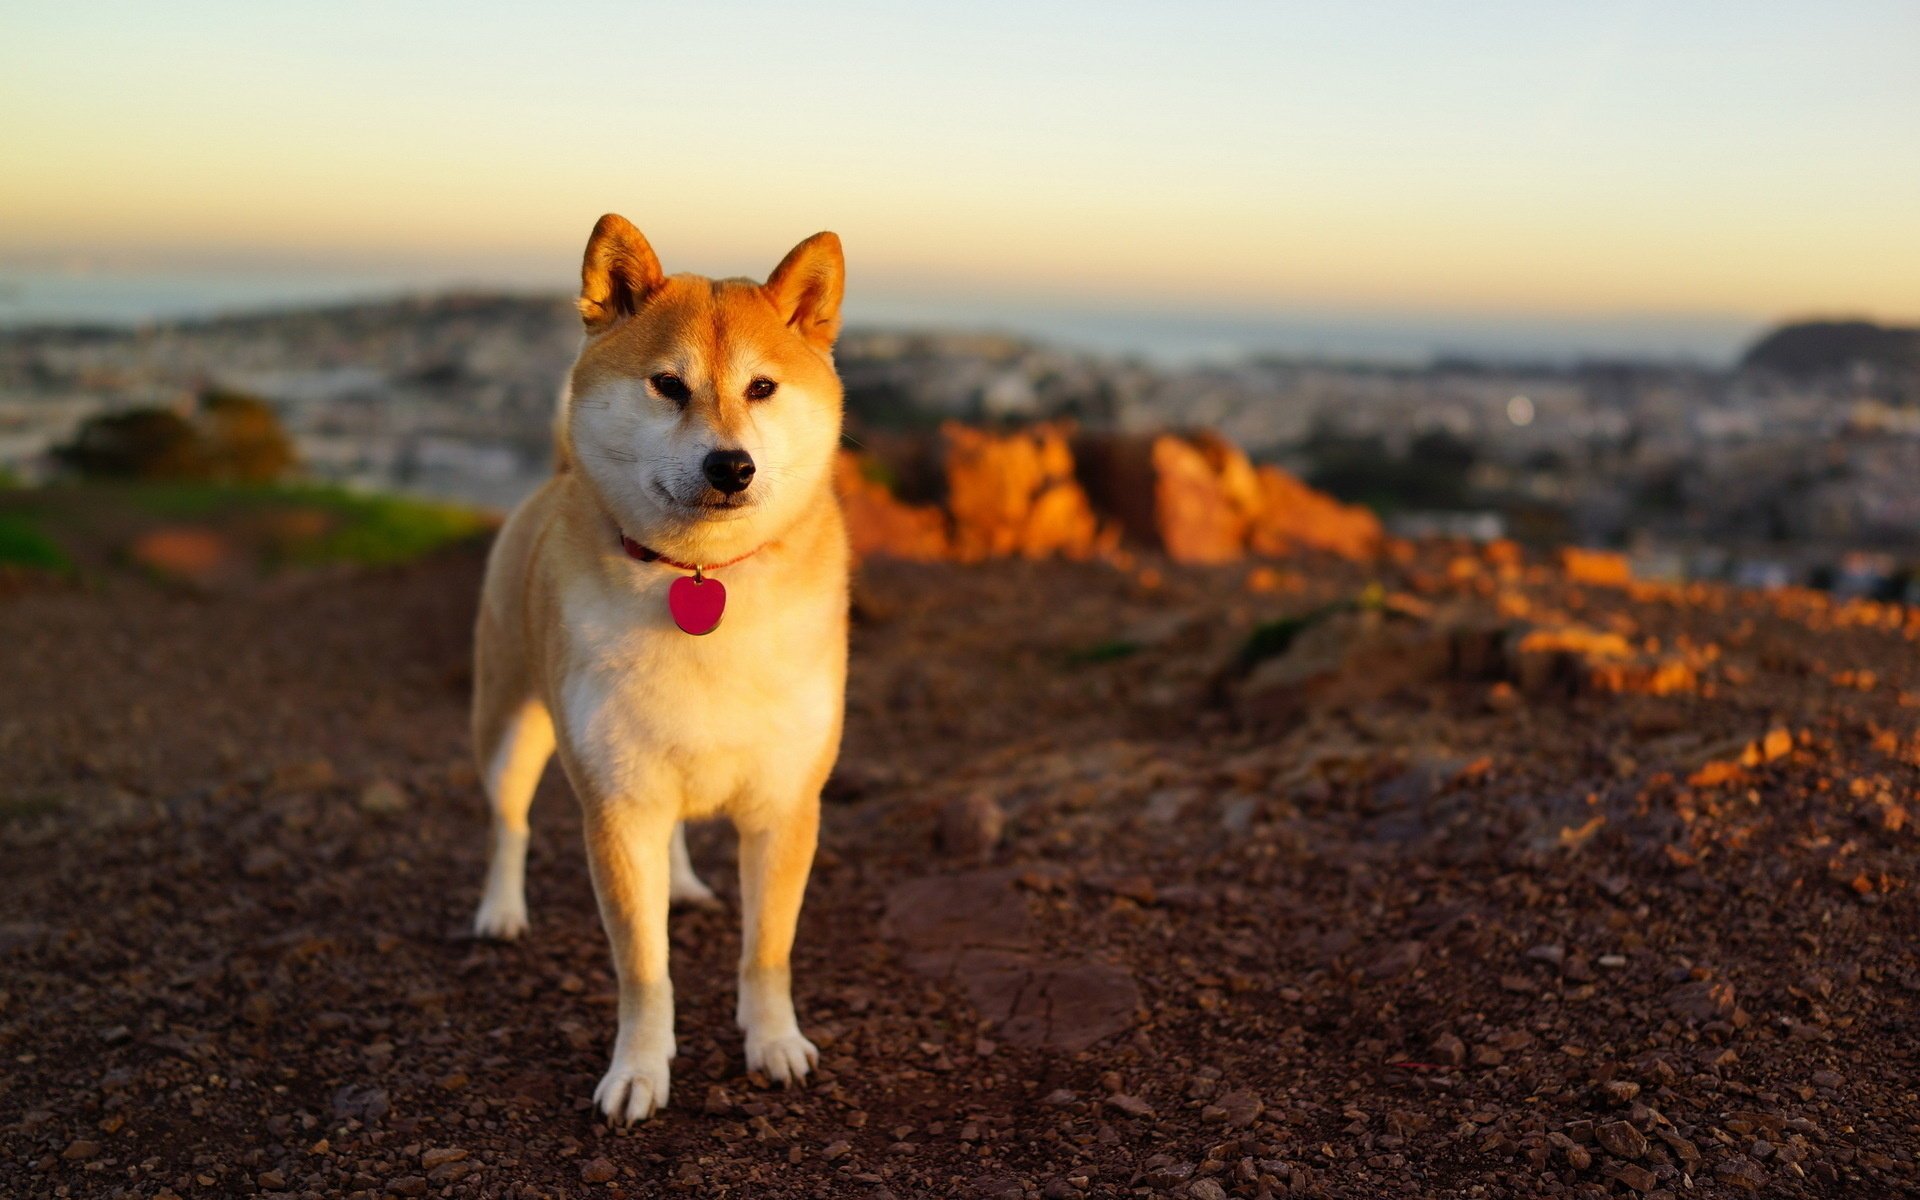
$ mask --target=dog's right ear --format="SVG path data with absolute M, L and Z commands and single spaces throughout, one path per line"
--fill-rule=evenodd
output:
M 609 213 L 599 218 L 586 247 L 582 267 L 582 289 L 577 304 L 589 332 L 602 331 L 621 318 L 633 314 L 665 278 L 656 254 L 639 230 L 621 215 Z

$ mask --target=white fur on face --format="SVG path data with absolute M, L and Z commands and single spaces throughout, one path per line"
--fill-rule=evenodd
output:
M 644 379 L 622 378 L 599 385 L 570 400 L 569 433 L 575 460 L 627 534 L 643 541 L 690 542 L 707 549 L 750 548 L 773 538 L 801 515 L 830 474 L 839 428 L 832 409 L 784 381 L 773 398 L 751 403 L 745 420 L 729 433 L 716 429 L 697 403 L 686 411 L 655 394 Z M 746 450 L 757 472 L 737 507 L 718 509 L 697 507 L 710 494 L 702 465 L 708 452 L 729 449 Z M 696 388 L 708 385 L 690 369 L 675 372 Z

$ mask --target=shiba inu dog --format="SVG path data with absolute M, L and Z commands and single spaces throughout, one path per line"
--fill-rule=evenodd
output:
M 790 991 L 790 951 L 816 844 L 820 791 L 839 752 L 847 655 L 849 549 L 831 475 L 842 426 L 842 389 L 832 360 L 845 274 L 839 238 L 822 232 L 796 245 L 765 282 L 664 274 L 648 241 L 626 219 L 611 214 L 598 221 L 585 252 L 579 305 L 586 335 L 560 402 L 557 474 L 509 517 L 489 555 L 477 625 L 472 737 L 492 815 L 492 857 L 474 928 L 480 936 L 515 939 L 528 929 L 523 880 L 532 792 L 555 749 L 582 808 L 591 875 L 618 978 L 618 1025 L 610 1063 L 594 1098 L 611 1121 L 641 1121 L 667 1103 L 675 1037 L 667 926 L 671 901 L 715 902 L 690 866 L 681 821 L 723 815 L 738 829 L 743 934 L 736 1013 L 749 1069 L 791 1086 L 818 1062 L 798 1023 Z

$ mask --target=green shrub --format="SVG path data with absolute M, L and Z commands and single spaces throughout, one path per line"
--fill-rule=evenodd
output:
M 0 567 L 18 567 L 63 572 L 71 569 L 71 564 L 61 548 L 34 524 L 23 517 L 0 515 Z

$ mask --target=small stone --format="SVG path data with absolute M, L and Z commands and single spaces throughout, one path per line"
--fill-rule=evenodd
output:
M 1616 1179 L 1638 1192 L 1649 1192 L 1657 1185 L 1657 1178 L 1651 1170 L 1633 1163 L 1617 1163 L 1609 1167 L 1606 1173 L 1609 1177 Z
M 372 782 L 363 789 L 359 798 L 359 807 L 364 812 L 375 815 L 390 815 L 400 813 L 406 809 L 409 802 L 407 794 L 400 786 L 391 780 L 382 778 Z
M 1595 1138 L 1608 1153 L 1623 1159 L 1637 1159 L 1644 1155 L 1648 1147 L 1647 1138 L 1636 1128 L 1626 1121 L 1614 1121 L 1601 1124 L 1595 1128 Z
M 1264 1102 L 1252 1091 L 1240 1090 L 1226 1094 L 1204 1109 L 1202 1114 L 1203 1120 L 1224 1124 L 1230 1128 L 1239 1128 L 1252 1124 L 1264 1111 Z
M 131 1031 L 127 1025 L 116 1025 L 103 1030 L 100 1036 L 102 1041 L 109 1045 L 119 1045 L 131 1040 Z
M 1734 991 L 1731 984 L 1723 981 L 1696 981 L 1680 985 L 1666 992 L 1665 1000 L 1669 1008 L 1678 1015 L 1689 1020 L 1708 1021 L 1729 1016 L 1735 1009 Z
M 1163 1155 L 1148 1160 L 1142 1181 L 1155 1188 L 1171 1189 L 1187 1182 L 1194 1175 L 1195 1167 L 1193 1163 L 1173 1160 Z
M 71 1161 L 87 1160 L 99 1156 L 102 1148 L 100 1143 L 92 1140 L 80 1139 L 72 1142 L 62 1153 L 62 1158 Z
M 734 1104 L 734 1099 L 723 1086 L 715 1084 L 708 1087 L 702 1108 L 708 1115 L 724 1115 L 732 1111 Z
M 1451 1033 L 1443 1033 L 1432 1039 L 1431 1051 L 1444 1063 L 1457 1067 L 1466 1063 L 1467 1049 L 1462 1039 Z
M 1186 1194 L 1194 1200 L 1226 1200 L 1227 1194 L 1223 1187 L 1217 1182 L 1210 1178 L 1203 1178 L 1190 1184 Z
M 1557 968 L 1562 964 L 1565 958 L 1565 952 L 1562 946 L 1551 944 L 1535 945 L 1526 952 L 1526 956 L 1529 960 L 1546 963 Z
M 422 1165 L 429 1170 L 443 1164 L 463 1160 L 469 1156 L 468 1150 L 457 1148 L 436 1148 L 426 1150 L 422 1155 Z
M 1839 1072 L 1829 1069 L 1815 1070 L 1810 1078 L 1813 1084 L 1819 1087 L 1829 1089 L 1836 1089 L 1844 1085 L 1845 1077 Z
M 1625 1105 L 1634 1100 L 1640 1093 L 1641 1087 L 1638 1083 L 1630 1080 L 1614 1079 L 1603 1084 L 1601 1090 L 1608 1101 L 1616 1105 Z
M 1584 1170 L 1591 1166 L 1592 1160 L 1591 1152 L 1581 1145 L 1571 1143 L 1561 1148 L 1563 1154 L 1571 1168 L 1575 1170 Z
M 1064 1088 L 1054 1090 L 1044 1097 L 1041 1102 L 1044 1107 L 1059 1108 L 1069 1106 L 1077 1101 L 1079 1095 L 1075 1092 Z
M 949 801 L 941 810 L 939 821 L 939 840 L 942 849 L 951 856 L 977 860 L 987 858 L 999 844 L 1004 833 L 1006 820 L 1004 812 L 993 796 L 987 792 L 975 790 Z
M 411 1175 L 389 1179 L 385 1185 L 387 1192 L 404 1197 L 417 1197 L 425 1195 L 429 1188 L 428 1182 L 423 1176 Z
M 580 1170 L 580 1177 L 585 1183 L 594 1184 L 608 1182 L 616 1177 L 617 1169 L 611 1161 L 603 1157 L 597 1157 L 582 1163 Z
M 1741 1155 L 1735 1155 L 1715 1167 L 1715 1172 L 1722 1182 L 1745 1191 L 1758 1191 L 1767 1185 L 1769 1178 L 1768 1174 L 1760 1165 Z
M 260 1173 L 256 1176 L 256 1182 L 260 1189 L 274 1191 L 283 1190 L 286 1186 L 285 1176 L 279 1170 L 268 1170 Z
M 1472 1060 L 1475 1066 L 1490 1067 L 1502 1065 L 1504 1061 L 1504 1054 L 1495 1046 L 1483 1043 L 1475 1046 L 1472 1052 Z
M 1405 940 L 1393 944 L 1374 957 L 1365 968 L 1366 975 L 1372 980 L 1387 980 L 1407 974 L 1417 967 L 1424 953 L 1424 943 L 1417 940 Z
M 822 1158 L 828 1162 L 832 1162 L 850 1153 L 852 1148 L 850 1142 L 843 1140 L 837 1140 L 828 1144 L 822 1151 Z
M 1153 1108 L 1142 1099 L 1128 1094 L 1116 1093 L 1107 1097 L 1105 1103 L 1109 1107 L 1128 1116 L 1140 1118 L 1152 1118 L 1155 1114 Z

